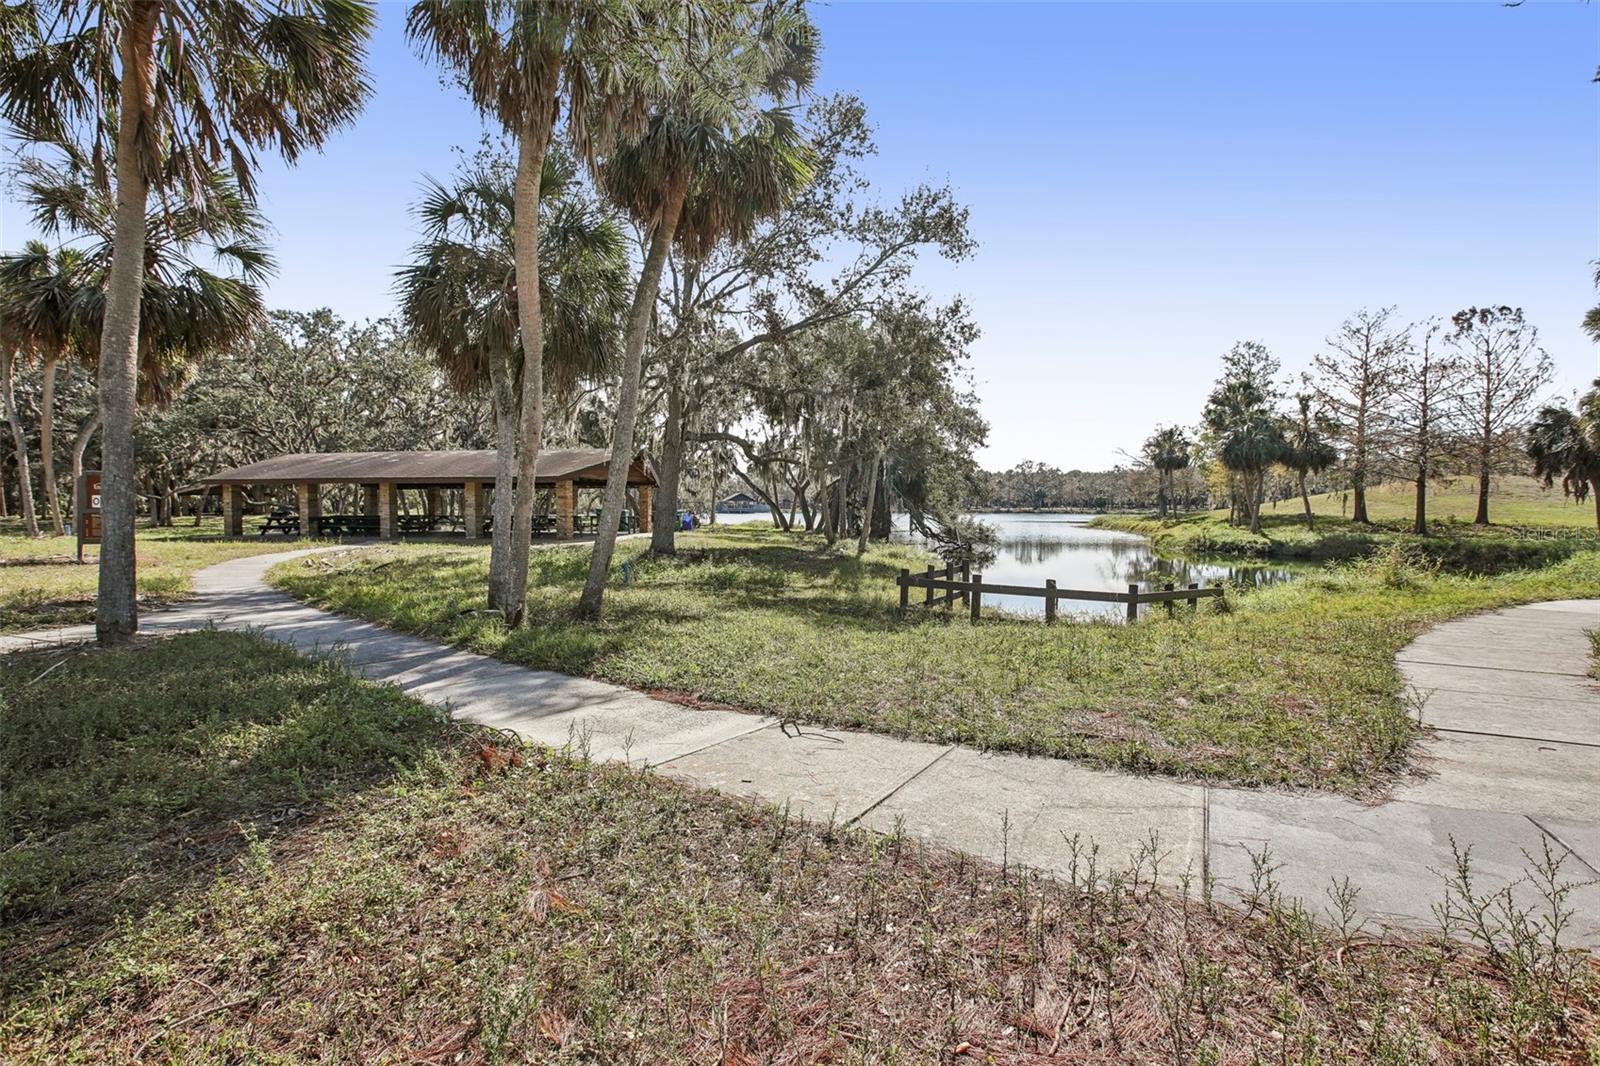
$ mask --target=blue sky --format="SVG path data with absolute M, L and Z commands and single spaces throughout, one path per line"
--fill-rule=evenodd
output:
M 1498 4 L 1011 4 L 839 3 L 815 9 L 826 43 L 820 90 L 854 92 L 866 100 L 881 150 L 868 169 L 887 197 L 921 180 L 949 181 L 970 208 L 979 252 L 962 265 L 929 261 L 918 277 L 935 294 L 965 294 L 983 331 L 972 369 L 993 431 L 982 461 L 996 467 L 1031 458 L 1065 467 L 1104 468 L 1135 448 L 1154 422 L 1193 422 L 1224 350 L 1237 339 L 1261 339 L 1293 370 L 1304 366 L 1343 316 L 1360 307 L 1394 304 L 1410 319 L 1492 301 L 1524 306 L 1561 369 L 1554 391 L 1570 391 L 1600 373 L 1600 351 L 1576 326 L 1595 298 L 1590 262 L 1600 256 L 1600 87 L 1589 83 L 1600 60 L 1600 5 L 1550 2 L 1508 8 Z M 402 5 L 385 3 L 372 53 L 377 94 L 357 126 L 293 170 L 272 165 L 262 178 L 265 206 L 278 231 L 274 307 L 331 306 L 350 319 L 390 313 L 392 275 L 413 237 L 407 211 L 421 173 L 445 175 L 481 129 L 476 116 L 404 43 Z M 10 204 L 0 214 L 6 248 L 27 235 Z

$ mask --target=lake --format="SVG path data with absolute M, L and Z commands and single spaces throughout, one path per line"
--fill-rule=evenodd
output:
M 1088 527 L 1093 515 L 989 513 L 972 516 L 997 529 L 996 559 L 982 570 L 985 583 L 1041 586 L 1052 577 L 1060 588 L 1123 592 L 1134 582 L 1147 589 L 1170 582 L 1179 587 L 1192 583 L 1206 585 L 1220 580 L 1230 585 L 1267 585 L 1290 579 L 1290 571 L 1278 567 L 1156 557 L 1148 540 L 1138 535 Z M 1084 617 L 1124 618 L 1126 605 L 1062 600 L 1061 613 Z M 983 604 L 1016 613 L 1044 615 L 1044 599 L 984 594 Z
M 985 583 L 1040 586 L 1053 577 L 1059 588 L 1125 592 L 1131 582 L 1148 589 L 1170 581 L 1179 588 L 1190 583 L 1263 586 L 1291 579 L 1291 571 L 1281 567 L 1196 560 L 1157 558 L 1147 538 L 1133 534 L 1087 527 L 1094 514 L 985 513 L 973 515 L 999 532 L 995 560 L 982 569 Z M 1064 617 L 1123 619 L 1126 609 L 1124 604 L 1061 600 L 1059 610 Z M 1044 615 L 1043 598 L 984 594 L 983 604 L 1017 614 Z M 718 514 L 719 525 L 771 521 L 767 513 L 753 514 Z M 896 536 L 909 537 L 906 515 L 895 515 Z

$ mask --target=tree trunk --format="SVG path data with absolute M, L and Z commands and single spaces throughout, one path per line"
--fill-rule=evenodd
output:
M 643 265 L 627 323 L 618 411 L 599 526 L 592 553 L 588 575 L 579 603 L 580 615 L 597 620 L 601 613 L 604 592 L 627 489 L 627 473 L 631 464 L 640 396 L 644 349 L 665 261 L 676 231 L 688 190 L 690 174 L 675 175 L 666 206 L 651 231 L 650 248 Z
M 40 425 L 40 440 L 43 484 L 48 514 L 54 536 L 64 535 L 63 513 L 55 474 L 53 433 L 54 397 L 57 360 L 55 356 L 48 356 L 43 359 Z
M 1158 519 L 1164 520 L 1168 513 L 1167 475 L 1165 471 L 1158 471 Z
M 877 498 L 878 470 L 882 462 L 882 453 L 878 452 L 873 458 L 866 472 L 867 492 L 857 547 L 857 557 L 864 556 L 870 538 L 872 519 Z
M 14 367 L 14 354 L 8 350 L 0 350 L 0 405 L 10 428 L 15 452 L 20 513 L 27 536 L 37 538 L 40 534 L 35 508 L 31 478 L 31 470 L 24 433 L 16 406 L 13 381 Z
M 492 412 L 495 426 L 496 466 L 494 489 L 491 505 L 492 520 L 488 588 L 488 605 L 513 625 L 516 613 L 508 591 L 510 570 L 517 447 L 517 415 L 514 371 L 507 356 L 494 358 L 490 367 Z
M 553 96 L 538 107 L 521 139 L 514 197 L 514 250 L 519 332 L 523 356 L 518 465 L 508 568 L 506 574 L 505 599 L 501 607 L 509 625 L 520 625 L 525 611 L 531 534 L 537 497 L 536 468 L 542 433 L 543 377 L 542 357 L 544 348 L 539 269 L 539 206 L 542 172 L 554 122 L 555 101 Z
M 718 457 L 716 449 L 713 448 L 710 455 L 710 470 L 708 494 L 708 515 L 707 522 L 709 526 L 713 527 L 717 526 L 717 513 L 719 478 L 719 472 L 717 462 Z
M 1300 495 L 1302 499 L 1308 530 L 1314 530 L 1314 520 L 1306 485 L 1305 472 L 1297 472 L 1297 481 Z
M 134 529 L 136 506 L 133 441 L 149 176 L 145 168 L 145 145 L 160 138 L 152 123 L 155 36 L 160 9 L 157 3 L 132 4 L 118 45 L 122 69 L 119 94 L 113 251 L 106 286 L 104 319 L 98 359 L 98 392 L 102 422 L 101 519 L 96 630 L 101 645 L 119 644 L 131 639 L 138 629 Z
M 1490 466 L 1487 456 L 1487 450 L 1485 450 L 1484 457 L 1481 461 L 1478 480 L 1479 486 L 1476 515 L 1473 524 L 1485 526 L 1489 525 Z
M 1595 503 L 1596 519 L 1596 524 L 1597 530 L 1600 530 L 1600 477 L 1590 481 L 1591 489 L 1591 493 Z
M 84 458 L 89 444 L 101 421 L 98 406 L 79 428 L 75 441 L 73 450 L 71 472 L 73 499 L 73 516 L 75 521 L 81 522 L 82 518 L 77 512 L 77 492 L 84 470 Z
M 1427 532 L 1427 477 L 1425 469 L 1419 473 L 1415 483 L 1414 533 L 1419 536 L 1424 536 Z
M 676 371 L 668 371 L 671 377 L 666 392 L 667 408 L 662 447 L 656 472 L 658 479 L 653 506 L 651 551 L 659 554 L 674 555 L 679 493 L 685 448 L 684 431 L 685 395 Z

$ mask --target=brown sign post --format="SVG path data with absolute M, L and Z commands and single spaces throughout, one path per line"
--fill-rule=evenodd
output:
M 78 562 L 83 563 L 83 546 L 87 543 L 100 544 L 102 534 L 101 519 L 101 474 L 97 471 L 86 471 L 80 476 L 77 487 L 76 505 L 74 511 Z

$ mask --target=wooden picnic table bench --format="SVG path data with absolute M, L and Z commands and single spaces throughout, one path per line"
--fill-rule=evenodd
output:
M 285 535 L 298 535 L 300 531 L 300 521 L 297 512 L 284 509 L 275 509 L 267 515 L 258 535 L 263 537 L 270 532 L 280 532 Z

